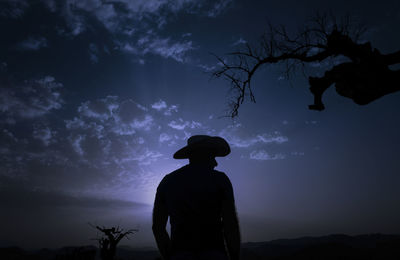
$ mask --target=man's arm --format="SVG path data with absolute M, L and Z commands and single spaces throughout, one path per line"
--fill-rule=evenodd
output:
M 229 256 L 231 260 L 238 260 L 240 255 L 240 233 L 238 220 L 236 211 L 234 201 L 230 200 L 224 200 L 222 203 L 222 216 L 224 235 L 225 240 Z
M 240 232 L 237 214 L 236 211 L 233 189 L 232 185 L 228 177 L 224 173 L 222 183 L 223 183 L 222 190 L 223 188 L 222 197 L 222 219 L 224 236 L 229 256 L 231 260 L 238 260 L 240 256 L 240 247 L 241 243 L 240 238 Z
M 171 243 L 170 238 L 166 230 L 166 226 L 168 218 L 168 212 L 166 206 L 164 202 L 161 194 L 157 191 L 153 212 L 153 224 L 152 228 L 155 239 L 159 250 L 164 260 L 169 260 L 171 256 Z

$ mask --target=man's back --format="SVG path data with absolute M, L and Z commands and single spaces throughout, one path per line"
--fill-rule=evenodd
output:
M 171 173 L 164 177 L 157 190 L 156 203 L 160 203 L 165 205 L 168 211 L 170 217 L 171 229 L 171 241 L 172 251 L 211 250 L 209 249 L 224 250 L 224 242 L 222 220 L 222 201 L 234 201 L 233 195 L 232 186 L 227 176 L 223 173 L 206 166 L 199 164 L 189 164 Z
M 232 186 L 227 176 L 221 172 L 213 170 L 218 164 L 214 157 L 226 157 L 230 152 L 229 144 L 222 137 L 202 135 L 190 136 L 186 145 L 173 154 L 173 159 L 189 159 L 189 164 L 165 176 L 158 186 L 153 211 L 153 233 L 158 247 L 163 259 L 170 260 L 192 259 L 225 260 L 228 254 L 231 260 L 238 260 L 240 252 L 240 234 L 234 199 Z M 171 228 L 171 238 L 165 228 L 169 217 L 170 218 Z

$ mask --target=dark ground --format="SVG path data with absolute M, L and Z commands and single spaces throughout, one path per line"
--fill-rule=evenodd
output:
M 305 237 L 294 239 L 282 239 L 265 242 L 246 243 L 242 244 L 242 255 L 241 260 L 262 260 L 266 259 L 271 260 L 300 260 L 304 259 L 311 260 L 356 260 L 360 259 L 377 260 L 400 260 L 400 235 L 369 234 L 369 235 L 348 236 L 346 235 L 332 235 L 321 237 Z M 43 249 L 35 251 L 27 251 L 17 247 L 0 248 L 0 259 L 5 260 L 23 260 L 27 259 L 38 260 L 89 260 L 100 259 L 96 246 L 83 246 L 81 247 L 66 247 L 54 250 L 47 249 Z M 159 253 L 154 249 L 146 249 L 140 250 L 127 247 L 120 247 L 117 252 L 117 259 L 126 260 L 152 260 L 159 259 Z

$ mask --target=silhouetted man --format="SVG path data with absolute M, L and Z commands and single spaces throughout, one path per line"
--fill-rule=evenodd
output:
M 214 170 L 217 165 L 215 158 L 225 156 L 231 152 L 228 144 L 223 138 L 200 135 L 189 137 L 186 146 L 174 153 L 174 159 L 189 159 L 189 164 L 165 176 L 158 186 L 153 211 L 153 231 L 160 253 L 165 260 L 184 260 L 199 259 L 212 260 L 239 259 L 240 245 L 240 236 L 232 186 L 228 177 L 222 172 Z M 166 227 L 168 217 L 170 217 L 171 237 L 167 234 Z

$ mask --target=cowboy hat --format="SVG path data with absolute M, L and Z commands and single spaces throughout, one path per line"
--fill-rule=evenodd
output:
M 226 140 L 222 138 L 217 136 L 199 135 L 195 135 L 190 137 L 187 141 L 187 145 L 176 152 L 173 156 L 174 159 L 184 159 L 189 158 L 192 153 L 197 151 L 205 152 L 209 153 L 216 157 L 222 157 L 227 155 L 231 152 L 230 147 Z

